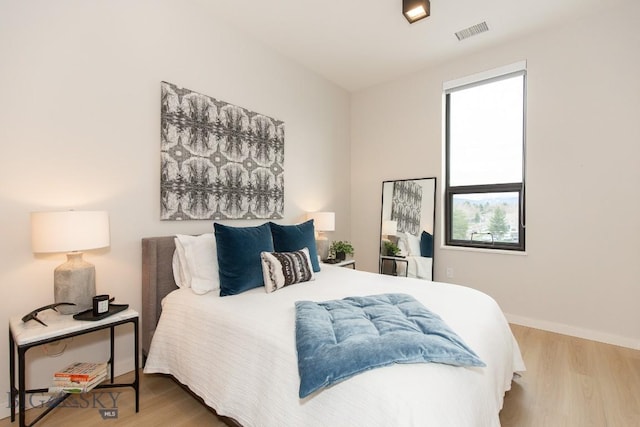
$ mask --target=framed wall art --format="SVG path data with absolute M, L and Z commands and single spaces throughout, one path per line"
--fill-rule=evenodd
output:
M 284 197 L 284 122 L 163 81 L 161 87 L 161 220 L 283 219 Z

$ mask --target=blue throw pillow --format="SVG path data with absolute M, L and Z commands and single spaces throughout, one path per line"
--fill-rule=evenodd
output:
M 264 286 L 260 253 L 264 251 L 273 253 L 274 249 L 270 228 L 268 223 L 255 227 L 230 227 L 218 223 L 214 224 L 220 280 L 220 296 L 235 295 L 256 287 Z
M 429 233 L 424 230 L 421 234 L 420 247 L 421 256 L 426 257 L 433 258 L 433 236 Z
M 273 239 L 273 244 L 276 252 L 292 252 L 308 248 L 312 266 L 314 272 L 320 272 L 320 267 L 317 252 L 313 219 L 297 225 L 280 225 L 270 222 L 271 232 Z

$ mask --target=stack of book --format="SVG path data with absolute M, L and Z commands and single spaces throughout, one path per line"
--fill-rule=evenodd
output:
M 49 388 L 49 393 L 56 393 L 60 392 L 69 393 L 84 393 L 91 390 L 106 378 L 107 374 L 107 363 L 76 362 L 53 374 L 53 384 Z

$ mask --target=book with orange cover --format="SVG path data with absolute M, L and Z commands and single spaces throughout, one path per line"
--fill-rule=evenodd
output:
M 76 382 L 87 382 L 99 375 L 106 373 L 107 363 L 79 362 L 74 362 L 58 372 L 54 373 L 54 380 L 58 380 L 67 379 Z
M 106 370 L 105 371 L 93 378 L 93 379 L 86 382 L 69 382 L 69 384 L 56 384 L 54 380 L 54 384 L 48 388 L 48 393 L 58 393 L 60 392 L 77 394 L 78 393 L 85 393 L 90 391 L 106 379 L 107 375 Z

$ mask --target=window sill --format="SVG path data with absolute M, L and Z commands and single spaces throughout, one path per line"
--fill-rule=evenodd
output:
M 528 252 L 524 251 L 509 250 L 499 249 L 494 249 L 478 248 L 459 246 L 455 246 L 441 245 L 440 249 L 446 250 L 459 251 L 472 252 L 487 253 L 505 255 L 526 256 Z

